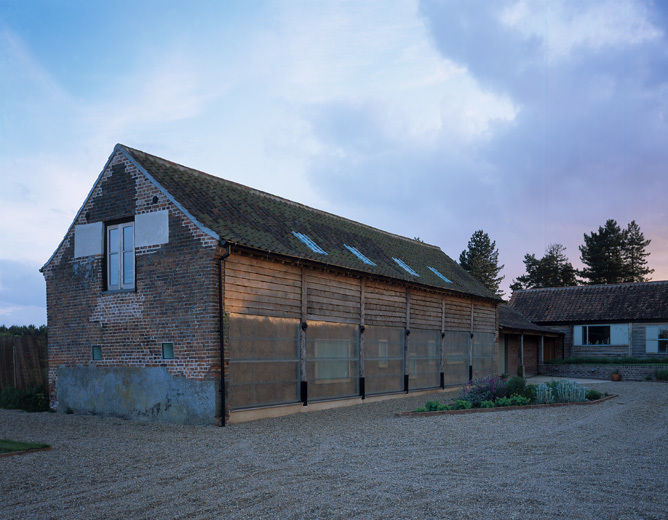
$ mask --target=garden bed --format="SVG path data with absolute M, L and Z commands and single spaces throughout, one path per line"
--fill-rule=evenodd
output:
M 38 451 L 44 451 L 52 449 L 48 444 L 30 443 L 14 441 L 7 439 L 0 439 L 0 458 L 10 456 L 28 453 Z
M 503 406 L 488 408 L 476 408 L 453 410 L 419 411 L 412 411 L 396 413 L 395 416 L 400 417 L 423 417 L 437 415 L 449 415 L 471 413 L 498 412 L 502 411 L 530 409 L 556 407 L 576 405 L 591 405 L 600 403 L 618 397 L 618 394 L 612 394 L 600 398 L 596 400 L 580 402 L 555 403 L 545 404 L 534 404 L 511 406 Z

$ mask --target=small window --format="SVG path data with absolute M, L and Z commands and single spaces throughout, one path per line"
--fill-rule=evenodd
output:
M 419 277 L 419 274 L 406 264 L 403 260 L 396 258 L 393 257 L 393 260 L 408 273 L 414 276 Z
M 135 264 L 134 241 L 134 223 L 130 222 L 107 227 L 107 288 L 110 290 L 133 289 L 135 285 Z
M 163 359 L 174 359 L 174 354 L 173 343 L 169 342 L 170 343 L 162 343 L 162 355 Z
M 346 381 L 350 379 L 351 375 L 351 342 L 344 340 L 318 340 L 315 344 L 315 379 L 320 383 L 328 383 Z
M 91 356 L 92 360 L 101 360 L 102 358 L 102 353 L 101 346 L 92 346 L 91 349 Z
M 668 353 L 668 327 L 662 328 L 659 329 L 658 338 L 658 347 L 657 353 Z
M 427 268 L 431 271 L 437 276 L 447 283 L 452 283 L 451 281 L 442 274 L 435 268 L 430 266 L 427 266 Z
M 370 265 L 375 266 L 376 264 L 359 251 L 357 248 L 344 244 L 344 247 L 350 251 L 352 253 L 359 259 L 364 263 Z
M 378 368 L 387 368 L 389 365 L 389 344 L 388 340 L 378 340 Z
M 300 240 L 315 253 L 327 255 L 328 253 L 319 246 L 310 238 L 305 234 L 292 231 L 293 235 Z
M 582 345 L 592 346 L 601 345 L 610 345 L 610 325 L 605 325 L 603 326 L 582 326 Z

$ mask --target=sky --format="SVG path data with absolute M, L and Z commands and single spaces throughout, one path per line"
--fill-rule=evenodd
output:
M 584 236 L 612 217 L 624 226 L 634 218 L 651 241 L 649 262 L 655 280 L 668 278 L 668 3 L 636 0 L 566 1 L 363 1 L 313 2 L 117 1 L 113 2 L 0 0 L 0 324 L 46 324 L 44 279 L 38 271 L 58 245 L 117 142 L 223 177 L 390 231 L 432 243 L 456 260 L 474 231 L 483 228 L 497 244 L 506 294 L 513 279 L 524 272 L 522 260 L 527 252 L 541 256 L 549 243 L 563 243 L 574 266 L 581 267 L 578 248 Z

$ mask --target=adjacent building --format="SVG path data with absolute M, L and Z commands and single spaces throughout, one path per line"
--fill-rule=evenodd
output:
M 437 247 L 387 232 L 207 174 L 125 146 L 116 146 L 58 248 L 42 269 L 46 280 L 49 335 L 49 381 L 52 404 L 59 409 L 185 423 L 223 423 L 246 410 L 283 407 L 287 410 L 324 400 L 349 399 L 459 385 L 474 377 L 497 373 L 497 307 L 501 300 L 464 271 Z
M 599 285 L 523 290 L 514 292 L 510 300 L 510 305 L 534 323 L 564 333 L 564 355 L 568 357 L 587 356 L 626 356 L 639 357 L 668 356 L 668 281 Z

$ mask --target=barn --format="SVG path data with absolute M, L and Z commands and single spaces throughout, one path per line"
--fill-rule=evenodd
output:
M 59 246 L 42 269 L 47 287 L 49 378 L 51 403 L 59 410 L 193 424 L 223 424 L 264 414 L 290 413 L 323 403 L 352 403 L 376 397 L 460 385 L 473 377 L 497 373 L 497 307 L 501 300 L 469 275 L 436 246 L 399 236 L 165 160 L 121 144 L 116 146 Z

